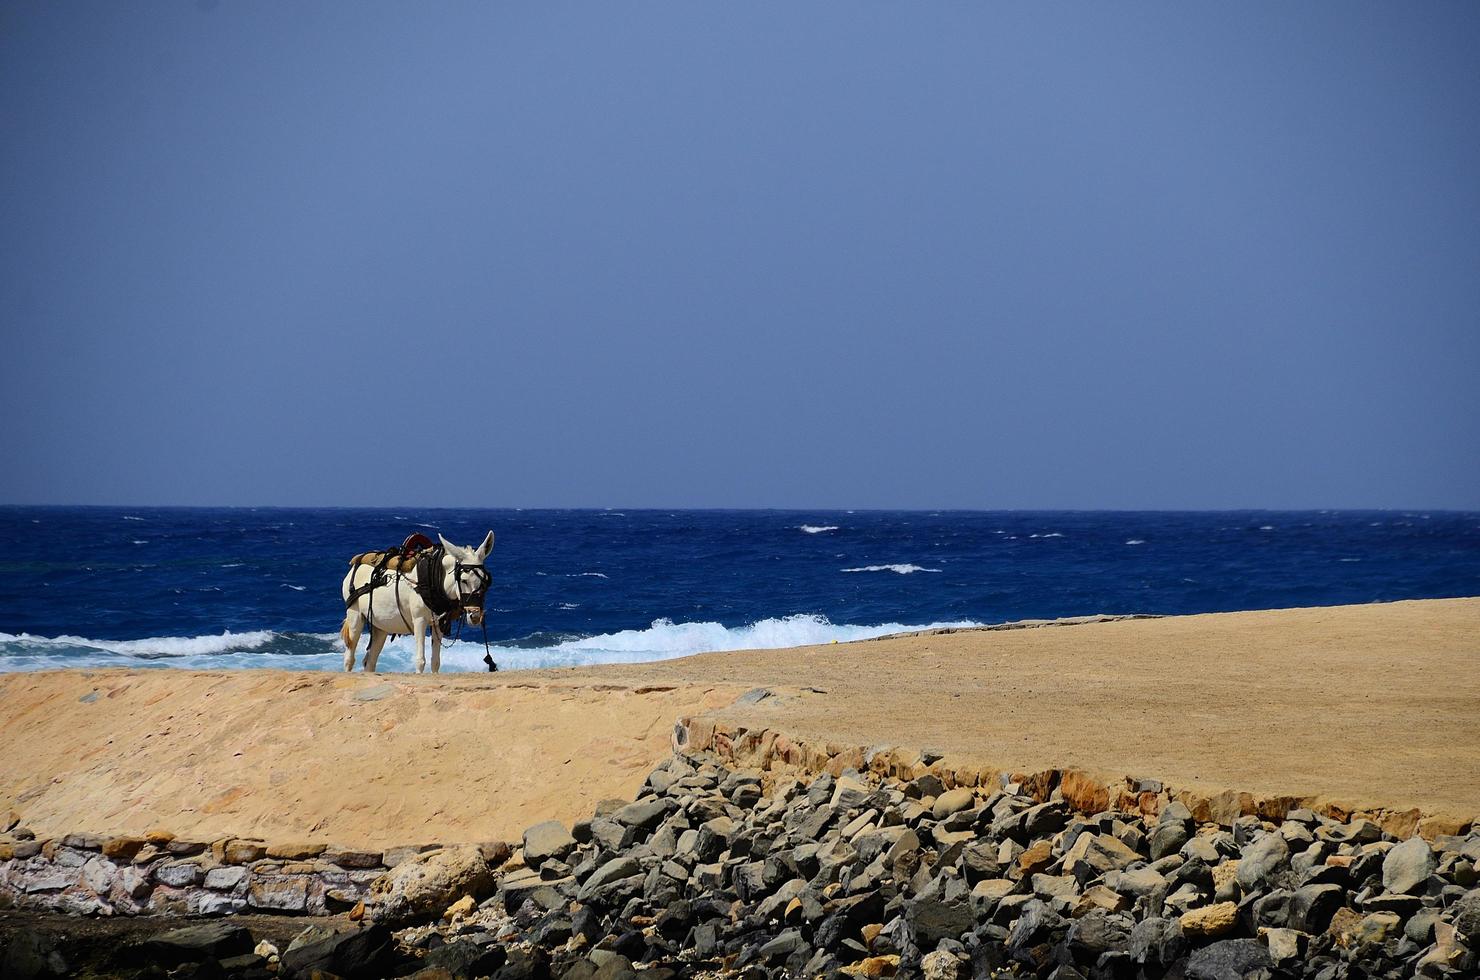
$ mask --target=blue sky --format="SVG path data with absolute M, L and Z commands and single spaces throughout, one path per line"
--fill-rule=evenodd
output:
M 0 312 L 4 355 L 1 502 L 134 504 L 1087 508 L 1480 507 L 1480 8 L 1473 4 L 941 4 L 45 3 L 0 10 Z

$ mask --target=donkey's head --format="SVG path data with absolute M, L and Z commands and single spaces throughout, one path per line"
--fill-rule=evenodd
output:
M 439 534 L 439 538 L 444 551 L 442 563 L 444 577 L 443 588 L 447 596 L 460 605 L 470 625 L 477 626 L 482 624 L 484 615 L 483 604 L 491 579 L 483 564 L 494 544 L 494 533 L 490 530 L 481 544 L 476 549 L 453 544 Z

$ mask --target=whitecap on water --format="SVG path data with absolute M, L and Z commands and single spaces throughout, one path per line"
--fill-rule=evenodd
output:
M 797 528 L 807 534 L 817 534 L 839 530 L 839 526 L 821 525 L 813 525 L 803 524 Z
M 1129 546 L 1141 545 L 1146 543 L 1144 539 L 1127 539 L 1124 543 Z
M 887 571 L 902 575 L 920 572 L 939 573 L 941 569 L 929 568 L 913 564 L 883 564 L 841 569 L 845 573 L 883 572 Z

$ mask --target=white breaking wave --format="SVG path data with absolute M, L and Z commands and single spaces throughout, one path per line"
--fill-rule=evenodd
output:
M 91 661 L 87 666 L 117 665 L 117 658 L 157 659 L 211 656 L 257 650 L 271 642 L 278 634 L 271 631 L 256 631 L 237 633 L 227 631 L 222 634 L 190 637 L 158 637 L 128 640 L 102 640 L 74 636 L 44 637 L 27 634 L 0 633 L 0 670 L 9 669 L 10 656 L 46 657 L 56 661 L 42 666 L 58 667 L 74 665 L 76 656 L 100 655 L 104 659 Z
M 1043 534 L 1035 533 L 1029 535 L 1030 539 L 1045 538 L 1061 538 L 1065 536 L 1061 533 L 1057 532 L 1052 532 Z
M 585 572 L 581 573 L 572 573 L 567 577 L 595 577 L 605 579 L 609 578 L 606 574 L 598 572 Z
M 818 526 L 803 524 L 798 529 L 808 534 L 817 534 L 839 530 L 839 526 Z
M 845 568 L 840 571 L 847 573 L 879 572 L 888 571 L 903 575 L 918 572 L 937 573 L 942 570 L 935 568 L 929 568 L 913 564 L 888 564 L 886 565 L 874 565 L 852 568 Z
M 1146 543 L 1144 539 L 1129 539 L 1124 542 L 1128 546 L 1141 545 Z
M 554 642 L 543 646 L 491 645 L 492 656 L 503 670 L 665 660 L 701 653 L 753 649 L 774 649 L 852 641 L 905 632 L 939 628 L 963 628 L 982 625 L 971 620 L 920 624 L 888 623 L 869 625 L 833 624 L 824 616 L 793 615 L 731 628 L 716 622 L 676 622 L 659 618 L 648 627 Z M 65 636 L 52 638 L 0 632 L 0 671 L 137 666 L 173 667 L 187 669 L 270 668 L 293 670 L 342 670 L 343 649 L 338 633 L 294 634 L 259 631 L 194 637 L 167 637 L 114 641 Z M 483 672 L 484 647 L 466 627 L 463 639 L 443 642 L 442 670 Z M 386 643 L 378 665 L 381 671 L 402 672 L 413 669 L 415 645 L 411 637 L 398 637 Z M 356 669 L 363 665 L 364 639 L 357 650 Z

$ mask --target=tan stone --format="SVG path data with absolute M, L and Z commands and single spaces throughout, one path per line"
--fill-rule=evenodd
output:
M 1230 932 L 1237 924 L 1238 904 L 1233 902 L 1225 902 L 1214 905 L 1189 911 L 1180 916 L 1180 922 L 1184 933 L 1191 937 L 1216 937 Z
M 1417 834 L 1431 841 L 1440 836 L 1461 836 L 1470 828 L 1472 822 L 1468 819 L 1441 814 L 1436 814 L 1421 819 L 1417 826 Z
M 1066 803 L 1075 810 L 1090 814 L 1098 813 L 1108 809 L 1110 800 L 1109 787 L 1080 770 L 1066 770 L 1062 776 L 1059 789 Z
M 1419 810 L 1414 809 L 1395 812 L 1389 811 L 1382 814 L 1376 822 L 1387 833 L 1401 840 L 1405 840 L 1415 835 L 1419 826 L 1421 815 Z
M 884 927 L 879 923 L 871 923 L 863 926 L 861 930 L 861 934 L 865 947 L 871 949 L 875 940 Z
M 1327 929 L 1327 934 L 1331 936 L 1337 946 L 1344 948 L 1354 945 L 1356 932 L 1361 923 L 1363 918 L 1362 914 L 1344 906 L 1336 911 Z
M 267 857 L 279 859 L 300 861 L 318 857 L 327 849 L 327 844 L 319 843 L 291 842 L 269 843 L 266 847 L 265 852 Z
M 471 895 L 466 895 L 451 904 L 443 913 L 442 918 L 446 921 L 451 921 L 455 918 L 469 914 L 477 905 Z
M 1240 862 L 1235 859 L 1213 866 L 1211 870 L 1216 891 L 1228 886 L 1236 877 Z
M 15 855 L 14 846 L 11 842 L 0 842 L 0 861 L 7 861 L 13 859 Z
M 119 862 L 131 861 L 146 845 L 146 841 L 142 838 L 136 837 L 114 837 L 104 842 L 102 849 L 104 856 Z
M 1120 912 L 1130 907 L 1131 898 L 1103 885 L 1094 885 L 1085 891 L 1071 911 L 1071 917 L 1077 918 L 1097 909 L 1113 913 Z
M 1027 877 L 1045 870 L 1053 861 L 1051 842 L 1047 840 L 1039 840 L 1028 848 L 1019 856 L 1016 867 L 1021 877 Z
M 843 972 L 856 976 L 873 978 L 880 977 L 892 977 L 897 973 L 899 962 L 899 955 L 870 957 L 843 968 Z
M 170 831 L 159 828 L 155 828 L 146 832 L 144 836 L 147 842 L 157 847 L 164 847 L 176 839 L 176 835 Z
M 262 859 L 266 854 L 266 846 L 260 842 L 241 840 L 231 840 L 224 845 L 222 863 L 237 864 L 248 864 Z

